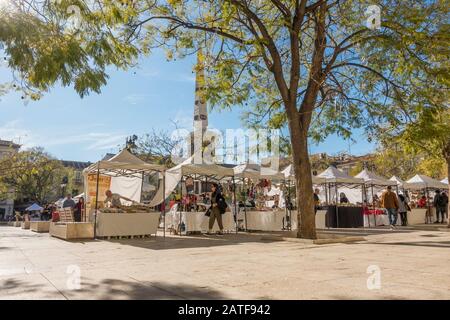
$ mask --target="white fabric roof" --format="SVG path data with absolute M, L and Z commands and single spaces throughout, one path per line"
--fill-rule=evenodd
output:
M 440 182 L 448 185 L 449 183 L 448 177 L 444 179 L 440 181 Z
M 398 184 L 394 181 L 392 181 L 377 175 L 377 174 L 366 169 L 363 169 L 362 171 L 355 176 L 355 178 L 359 178 L 364 180 L 365 184 L 371 185 L 388 186 L 390 186 L 388 185 L 394 186 Z
M 333 166 L 330 166 L 324 171 L 317 176 L 317 177 L 321 178 L 325 178 L 327 183 L 343 183 L 356 184 L 360 184 L 364 183 L 364 180 L 359 178 L 355 178 L 348 175 L 342 171 Z
M 405 182 L 401 179 L 394 175 L 395 176 L 393 176 L 388 180 L 395 182 L 398 186 L 402 186 Z
M 418 174 L 413 177 L 407 181 L 404 187 L 410 189 L 423 189 L 428 188 L 445 189 L 449 187 L 446 184 L 427 176 Z
M 260 166 L 256 164 L 251 164 L 245 163 L 247 164 L 243 164 L 236 166 L 233 168 L 234 176 L 238 178 L 246 178 L 256 180 L 260 178 Z
M 228 168 L 214 164 L 194 164 L 194 155 L 183 162 L 176 166 L 170 169 L 165 172 L 165 182 L 164 195 L 163 192 L 163 188 L 162 184 L 151 201 L 149 206 L 155 206 L 163 202 L 163 200 L 167 198 L 177 186 L 185 175 L 192 175 L 209 176 L 221 179 L 225 177 L 229 177 L 233 176 L 234 172 L 233 168 Z
M 269 167 L 261 167 L 260 172 L 260 178 L 263 179 L 283 180 L 285 179 L 285 175 L 281 172 L 275 170 Z
M 182 176 L 187 175 L 196 175 L 194 174 L 205 176 L 212 176 L 221 178 L 228 176 L 233 176 L 234 172 L 232 168 L 228 168 L 215 164 L 194 164 L 194 155 L 183 162 L 176 166 L 168 170 L 167 169 L 167 173 L 178 174 Z
M 295 174 L 294 169 L 292 165 L 287 166 L 282 172 L 285 176 L 285 178 L 286 180 L 295 181 Z M 326 182 L 326 180 L 327 179 L 312 175 L 312 180 L 313 184 L 321 184 Z
M 103 170 L 128 170 L 151 171 L 164 171 L 164 166 L 155 164 L 151 164 L 146 162 L 142 160 L 130 153 L 127 149 L 123 149 L 123 150 L 109 160 L 102 160 L 90 166 L 84 170 L 85 173 L 94 172 L 98 169 Z

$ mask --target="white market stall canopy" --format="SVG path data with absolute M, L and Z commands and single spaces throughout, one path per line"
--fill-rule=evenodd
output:
M 397 182 L 389 180 L 378 175 L 366 169 L 363 169 L 362 171 L 355 176 L 355 178 L 363 179 L 365 184 L 367 185 L 378 186 L 396 186 Z
M 234 176 L 236 178 L 245 178 L 249 179 L 256 180 L 260 179 L 260 166 L 256 164 L 251 164 L 248 163 L 244 164 L 238 165 L 233 168 Z
M 282 172 L 284 175 L 286 180 L 293 181 L 295 181 L 295 174 L 294 169 L 292 165 L 290 165 L 286 167 Z M 312 175 L 312 180 L 313 184 L 322 184 L 326 182 L 326 180 L 327 179 Z
M 405 182 L 401 179 L 398 177 L 394 175 L 395 176 L 392 176 L 389 180 L 396 183 L 397 185 L 397 186 L 401 187 L 403 186 Z
M 359 178 L 352 177 L 348 175 L 342 171 L 333 166 L 330 166 L 324 171 L 317 176 L 317 177 L 325 179 L 327 183 L 333 183 L 352 184 L 364 184 L 364 180 Z
M 163 186 L 161 185 L 152 201 L 150 202 L 150 206 L 156 206 L 162 203 L 176 188 L 184 176 L 206 177 L 219 180 L 228 177 L 232 177 L 234 174 L 234 169 L 225 167 L 215 164 L 194 164 L 194 155 L 181 163 L 165 172 L 165 189 L 163 192 Z
M 143 176 L 145 173 L 158 172 L 164 172 L 165 166 L 148 163 L 131 154 L 128 150 L 124 149 L 109 160 L 102 160 L 90 166 L 83 170 L 85 182 L 85 191 L 86 199 L 89 203 L 91 197 L 95 197 L 96 193 L 97 175 L 101 180 L 98 196 L 99 200 L 105 197 L 104 192 L 109 189 L 114 193 L 117 193 L 134 201 L 140 202 L 141 198 Z
M 109 160 L 102 160 L 84 169 L 83 173 L 96 173 L 99 169 L 101 174 L 106 174 L 112 176 L 121 176 L 128 175 L 132 176 L 136 173 L 149 172 L 156 171 L 163 172 L 165 168 L 164 166 L 155 164 L 151 164 L 144 161 L 132 154 L 128 150 L 124 149 Z
M 269 167 L 261 167 L 260 172 L 260 178 L 263 179 L 279 180 L 283 180 L 285 179 L 285 175 L 281 172 L 275 170 Z
M 449 182 L 448 178 L 446 178 L 440 181 L 440 182 L 448 185 L 449 183 Z
M 444 189 L 448 188 L 448 185 L 432 178 L 424 175 L 420 175 L 418 174 L 408 180 L 404 186 L 405 188 L 413 190 L 428 189 Z
M 184 176 L 201 176 L 215 178 L 219 179 L 225 177 L 233 176 L 234 172 L 232 168 L 229 168 L 215 164 L 206 164 L 202 163 L 198 164 L 194 163 L 194 155 L 183 162 L 176 166 L 166 171 L 167 174 L 174 174 Z

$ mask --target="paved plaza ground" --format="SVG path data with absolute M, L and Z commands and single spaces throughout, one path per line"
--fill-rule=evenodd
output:
M 450 231 L 401 230 L 393 232 L 388 230 L 351 231 L 365 236 L 366 242 L 315 245 L 296 241 L 276 241 L 258 234 L 231 234 L 223 236 L 157 237 L 141 239 L 104 240 L 69 242 L 14 227 L 0 226 L 0 299 L 7 299 L 450 299 Z M 79 269 L 81 276 L 80 289 L 70 290 L 77 282 L 72 279 Z M 368 289 L 368 277 L 375 288 Z M 374 270 L 381 273 L 370 274 Z

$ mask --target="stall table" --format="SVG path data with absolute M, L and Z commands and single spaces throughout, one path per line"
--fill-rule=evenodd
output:
M 364 213 L 364 227 L 388 226 L 390 225 L 389 217 L 388 216 L 383 209 L 377 208 L 375 209 L 368 209 L 367 211 L 363 211 Z
M 412 225 L 423 224 L 426 222 L 426 213 L 428 209 L 426 208 L 412 208 L 410 212 L 407 213 L 407 215 L 408 225 Z
M 331 206 L 327 206 L 325 207 L 327 211 L 326 216 L 326 227 L 331 228 L 354 228 L 363 227 L 364 225 L 363 208 L 358 206 L 338 206 L 338 217 L 336 214 L 336 204 Z
M 286 215 L 285 210 L 277 210 L 273 211 L 271 210 L 269 211 L 247 211 L 246 216 L 245 214 L 246 220 L 246 224 L 247 230 L 260 231 L 281 231 L 283 227 L 283 219 Z
M 205 216 L 205 212 L 181 212 L 172 210 L 166 214 L 166 228 L 173 228 L 177 229 L 180 222 L 180 213 L 182 221 L 185 226 L 185 232 L 189 233 L 196 232 L 207 232 L 209 228 L 209 217 Z M 224 231 L 235 231 L 235 223 L 233 215 L 231 211 L 227 211 L 222 215 L 222 219 Z M 220 230 L 216 220 L 212 231 L 216 232 Z
M 69 222 L 65 223 L 57 222 L 51 222 L 50 225 L 49 232 L 51 236 L 59 238 L 66 240 L 85 239 L 94 239 L 94 223 L 84 222 Z
M 156 235 L 159 222 L 160 214 L 159 212 L 148 212 L 126 213 L 114 213 L 98 212 L 97 217 L 96 232 L 96 236 L 101 237 L 130 236 L 137 236 Z
M 315 215 L 315 220 L 316 228 L 319 229 L 325 229 L 326 227 L 326 215 L 327 211 L 325 210 L 317 210 L 317 211 Z M 296 210 L 291 212 L 292 216 L 292 230 L 296 230 L 297 228 L 297 214 Z
M 30 229 L 30 221 L 22 221 L 21 224 L 21 228 L 24 229 Z

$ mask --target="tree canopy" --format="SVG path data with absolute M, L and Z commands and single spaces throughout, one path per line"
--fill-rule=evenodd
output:
M 377 135 L 381 129 L 413 121 L 425 105 L 409 103 L 431 93 L 427 89 L 441 84 L 448 85 L 448 3 L 441 0 L 380 0 L 375 6 L 373 1 L 357 0 L 214 0 L 194 1 L 172 0 L 121 0 L 66 0 L 50 1 L 16 0 L 16 5 L 0 13 L 0 39 L 11 69 L 19 74 L 20 87 L 30 91 L 34 99 L 58 82 L 73 86 L 81 96 L 100 90 L 107 80 L 106 67 L 111 64 L 123 69 L 132 66 L 140 55 L 148 55 L 156 48 L 165 48 L 168 60 L 183 57 L 201 49 L 207 80 L 205 85 L 206 97 L 212 106 L 226 108 L 241 105 L 248 107 L 247 121 L 254 126 L 265 125 L 288 128 L 298 189 L 299 236 L 315 238 L 311 169 L 308 154 L 308 136 L 318 140 L 336 131 L 345 137 L 350 136 L 352 128 L 363 127 L 371 137 Z
M 67 171 L 62 165 L 60 161 L 55 159 L 48 154 L 41 148 L 34 148 L 27 151 L 22 151 L 6 156 L 0 160 L 0 186 L 4 186 L 4 191 L 8 192 L 13 188 L 16 200 L 36 201 L 40 203 L 45 203 L 52 200 L 60 196 L 59 191 L 60 186 L 63 176 L 68 175 Z

